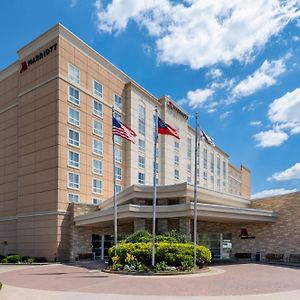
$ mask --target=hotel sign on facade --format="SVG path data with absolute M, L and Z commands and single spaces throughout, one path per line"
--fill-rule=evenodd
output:
M 185 119 L 188 120 L 188 115 L 186 114 L 176 106 L 175 105 L 175 104 L 170 101 L 167 102 L 167 107 L 170 109 L 175 111 L 179 114 Z
M 21 74 L 28 69 L 29 66 L 33 64 L 47 56 L 57 49 L 57 43 L 56 43 L 51 46 L 47 48 L 43 51 L 42 51 L 38 54 L 33 57 L 27 61 L 23 61 L 21 64 L 21 68 L 20 73 Z

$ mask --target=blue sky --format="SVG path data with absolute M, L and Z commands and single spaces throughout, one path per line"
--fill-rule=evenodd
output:
M 300 41 L 300 0 L 291 0 L 286 3 L 278 0 L 257 1 L 254 6 L 252 0 L 202 0 L 173 1 L 167 0 L 113 0 L 107 1 L 85 0 L 55 0 L 46 1 L 1 1 L 0 20 L 0 31 L 3 41 L 0 54 L 0 70 L 17 59 L 17 50 L 58 22 L 65 26 L 156 96 L 168 95 L 183 106 L 192 117 L 198 110 L 200 117 L 200 124 L 209 135 L 214 138 L 216 144 L 230 155 L 231 162 L 237 165 L 241 163 L 250 168 L 252 172 L 252 194 L 271 195 L 290 191 L 299 190 L 300 176 L 300 69 L 299 61 Z M 193 126 L 194 117 L 189 119 Z

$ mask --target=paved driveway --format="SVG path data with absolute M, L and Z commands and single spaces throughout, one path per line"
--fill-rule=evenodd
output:
M 58 299 L 82 299 L 84 294 L 84 299 L 157 299 L 190 299 L 194 298 L 201 299 L 291 299 L 300 299 L 300 269 L 296 269 L 266 265 L 250 264 L 230 265 L 211 268 L 211 271 L 195 275 L 146 277 L 142 276 L 111 275 L 95 270 L 90 270 L 86 268 L 64 265 L 32 266 L 27 268 L 15 267 L 11 270 L 0 267 L 0 280 L 4 285 L 3 291 L 0 292 L 0 299 L 6 300 L 49 299 L 53 298 Z

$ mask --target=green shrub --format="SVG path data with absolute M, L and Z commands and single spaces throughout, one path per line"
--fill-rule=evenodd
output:
M 2 263 L 8 263 L 8 261 L 6 257 L 2 259 L 1 262 Z
M 0 255 L 0 261 L 1 263 L 2 259 L 6 258 L 6 256 Z
M 31 258 L 31 257 L 27 259 L 26 262 L 26 263 L 31 264 L 34 262 L 34 258 Z
M 157 263 L 155 267 L 155 271 L 159 272 L 164 271 L 166 271 L 168 266 L 166 262 L 164 261 Z
M 19 255 L 9 255 L 11 256 L 7 256 L 6 258 L 9 264 L 10 263 L 17 263 L 21 262 L 21 256 Z
M 152 240 L 152 236 L 149 232 L 145 230 L 140 230 L 142 231 L 137 231 L 134 233 L 128 236 L 125 240 L 126 243 L 133 243 L 142 242 L 146 243 L 151 241 Z
M 160 242 L 156 244 L 156 262 L 159 263 L 165 262 L 169 266 L 177 266 L 187 270 L 189 269 L 189 266 L 193 265 L 194 247 L 192 243 L 180 243 Z M 145 266 L 151 266 L 152 248 L 152 242 L 144 243 L 140 242 L 136 243 L 126 243 L 124 242 L 119 244 L 117 250 L 117 254 L 119 258 L 119 263 L 123 266 L 127 263 L 126 259 L 129 253 L 135 258 L 137 262 Z M 197 256 L 197 261 L 202 261 L 206 264 L 211 261 L 211 253 L 206 247 L 202 246 L 197 246 L 196 252 Z M 114 255 L 114 247 L 109 249 L 109 255 L 111 259 Z
M 2 288 L 2 283 L 0 281 L 0 291 Z

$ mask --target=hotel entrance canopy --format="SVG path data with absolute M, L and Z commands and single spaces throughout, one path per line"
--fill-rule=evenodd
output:
M 225 193 L 218 192 L 201 188 L 198 194 L 197 201 L 198 220 L 205 221 L 227 223 L 272 222 L 276 220 L 276 213 L 271 210 L 265 210 L 249 208 L 251 200 Z M 158 201 L 157 210 L 157 219 L 188 218 L 193 218 L 193 186 L 183 183 L 174 185 L 160 186 L 157 189 L 157 197 Z M 118 194 L 118 219 L 120 224 L 136 218 L 152 219 L 152 201 L 153 197 L 152 186 L 133 185 Z M 112 224 L 114 216 L 113 199 L 111 198 L 100 204 L 98 210 L 74 218 L 75 225 L 79 226 L 106 227 Z

